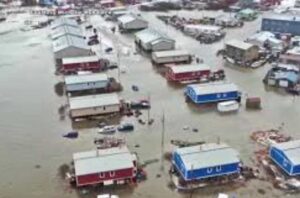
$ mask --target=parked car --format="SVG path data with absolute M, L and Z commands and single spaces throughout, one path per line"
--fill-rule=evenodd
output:
M 89 45 L 92 46 L 90 45 L 95 45 L 99 44 L 99 40 L 97 39 L 93 39 L 88 41 L 88 45 Z
M 134 129 L 134 125 L 130 123 L 125 123 L 120 125 L 119 125 L 117 129 L 119 130 L 117 131 L 133 131 Z
M 98 133 L 103 134 L 109 134 L 117 132 L 116 131 L 116 126 L 112 125 L 108 125 L 110 126 L 104 126 L 104 127 L 99 129 L 98 132 Z

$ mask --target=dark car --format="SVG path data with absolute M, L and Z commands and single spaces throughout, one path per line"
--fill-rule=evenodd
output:
M 95 45 L 99 44 L 99 40 L 97 39 L 93 39 L 88 41 L 88 45 L 89 45 L 92 46 L 90 45 Z
M 124 123 L 126 124 L 121 124 L 120 127 L 119 125 L 117 129 L 119 130 L 117 131 L 133 131 L 134 129 L 134 125 L 129 123 Z

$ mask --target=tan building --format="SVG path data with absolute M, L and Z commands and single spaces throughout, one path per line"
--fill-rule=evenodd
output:
M 250 62 L 258 58 L 259 56 L 259 47 L 255 45 L 241 41 L 237 40 L 231 40 L 226 43 L 225 50 L 226 56 L 242 63 Z
M 90 116 L 100 115 L 114 113 L 120 112 L 121 106 L 119 98 L 117 94 L 115 93 L 108 93 L 110 94 L 89 95 L 88 96 L 72 97 L 69 98 L 70 114 L 71 118 L 85 117 Z

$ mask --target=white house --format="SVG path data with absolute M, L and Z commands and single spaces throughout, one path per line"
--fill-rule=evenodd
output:
M 118 19 L 119 29 L 122 30 L 126 31 L 135 30 L 139 30 L 144 29 L 148 27 L 148 22 L 141 17 L 133 15 L 134 14 L 127 14 L 129 15 L 125 15 L 118 17 Z
M 66 35 L 70 35 L 82 38 L 84 38 L 84 37 L 80 28 L 78 27 L 63 25 L 64 26 L 60 26 L 56 28 L 51 31 L 51 36 L 52 40 L 58 39 L 60 37 Z
M 136 44 L 146 51 L 158 51 L 171 50 L 175 49 L 175 40 L 170 38 L 167 36 L 155 30 L 151 29 L 145 29 L 135 34 L 135 40 Z
M 55 59 L 60 59 L 68 57 L 75 57 L 84 56 L 88 56 L 92 54 L 92 52 L 90 48 L 87 44 L 83 38 L 75 37 L 77 36 L 68 35 L 64 35 L 53 41 L 53 48 Z
M 109 83 L 109 78 L 107 74 L 103 73 L 90 73 L 92 74 L 87 74 L 75 75 L 65 76 L 65 87 L 67 92 L 85 91 L 99 89 L 105 89 L 108 87 Z
M 90 95 L 86 96 L 72 97 L 69 98 L 70 114 L 71 118 L 76 118 L 80 117 L 93 116 L 107 114 L 115 113 L 120 112 L 121 106 L 121 104 L 118 95 L 115 93 L 110 93 L 108 94 Z

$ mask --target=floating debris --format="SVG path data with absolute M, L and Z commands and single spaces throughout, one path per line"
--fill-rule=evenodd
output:
M 205 144 L 205 141 L 189 142 L 190 141 L 176 140 L 172 140 L 169 142 L 173 145 L 180 147 L 184 147 L 198 145 Z
M 264 146 L 268 146 L 273 143 L 277 143 L 286 142 L 291 140 L 291 137 L 280 133 L 279 130 L 275 129 L 269 129 L 271 130 L 260 131 L 256 131 L 251 134 L 250 138 L 257 143 Z

